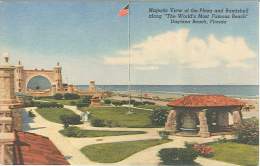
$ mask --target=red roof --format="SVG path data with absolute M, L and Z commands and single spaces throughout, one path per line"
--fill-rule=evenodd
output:
M 20 165 L 69 165 L 68 161 L 66 161 L 64 157 L 61 153 L 51 141 L 50 141 L 48 137 L 46 137 L 32 133 L 17 131 L 16 134 L 16 140 L 14 146 L 14 163 Z
M 242 106 L 246 104 L 240 100 L 224 96 L 225 95 L 190 95 L 178 99 L 168 103 L 168 106 L 177 107 L 217 107 L 238 106 Z

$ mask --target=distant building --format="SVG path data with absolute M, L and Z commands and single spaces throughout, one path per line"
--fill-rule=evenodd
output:
M 89 82 L 89 86 L 87 90 L 87 91 L 89 94 L 93 94 L 94 95 L 97 91 L 95 83 L 96 82 L 92 80 Z
M 63 92 L 62 73 L 62 68 L 59 63 L 58 61 L 57 65 L 52 69 L 54 70 L 48 70 L 42 69 L 40 70 L 36 69 L 32 70 L 24 69 L 24 67 L 21 63 L 21 61 L 19 61 L 17 66 L 15 66 L 15 91 L 19 93 L 30 94 L 28 95 L 37 96 L 50 96 L 56 93 L 58 93 Z M 44 79 L 49 83 L 49 87 L 43 89 L 39 86 L 33 88 L 29 87 L 30 82 L 31 82 L 37 79 Z
M 11 165 L 14 164 L 45 165 L 50 164 L 54 165 L 58 164 L 67 165 L 69 164 L 64 157 L 50 140 L 46 137 L 41 136 L 36 134 L 29 133 L 21 131 L 21 116 L 19 108 L 21 105 L 17 99 L 15 95 L 15 77 L 14 75 L 15 67 L 9 64 L 9 56 L 4 56 L 5 61 L 0 66 L 0 130 L 0 164 L 7 164 Z

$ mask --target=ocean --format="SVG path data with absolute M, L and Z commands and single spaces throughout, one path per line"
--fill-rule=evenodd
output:
M 216 94 L 229 96 L 236 97 L 247 98 L 251 99 L 258 98 L 259 86 L 257 85 L 131 85 L 130 87 L 131 91 L 144 94 L 145 93 L 166 94 L 167 96 L 174 95 L 199 94 Z M 128 88 L 128 85 L 96 85 L 97 89 L 103 91 L 124 92 L 122 93 L 127 92 Z M 77 87 L 80 89 L 87 89 L 89 85 L 78 85 Z

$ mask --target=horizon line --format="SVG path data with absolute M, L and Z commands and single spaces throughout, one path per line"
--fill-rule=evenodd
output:
M 131 86 L 137 86 L 135 85 L 142 86 L 176 86 L 174 85 L 179 86 L 259 86 L 259 84 L 131 84 Z M 97 85 L 102 85 L 100 86 L 104 85 L 119 86 L 126 86 L 129 84 L 94 84 Z M 74 84 L 77 86 L 83 86 L 88 85 L 90 84 Z

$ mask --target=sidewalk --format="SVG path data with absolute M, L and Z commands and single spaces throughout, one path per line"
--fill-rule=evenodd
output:
M 35 108 L 26 108 L 24 114 L 25 120 L 24 118 L 25 128 L 26 131 L 42 135 L 50 138 L 52 141 L 71 164 L 83 164 L 100 165 L 100 163 L 96 163 L 91 161 L 80 152 L 80 149 L 85 146 L 94 144 L 115 142 L 126 141 L 131 141 L 151 139 L 160 139 L 158 134 L 158 130 L 163 130 L 160 128 L 117 128 L 97 127 L 93 127 L 88 124 L 76 125 L 83 129 L 99 130 L 122 131 L 144 131 L 148 133 L 144 134 L 131 135 L 113 136 L 104 137 L 84 138 L 76 138 L 66 137 L 60 134 L 59 130 L 63 129 L 63 125 L 57 123 L 51 122 L 45 119 L 35 111 Z M 184 144 L 186 141 L 191 142 L 204 143 L 214 141 L 221 136 L 210 137 L 210 138 L 191 137 L 187 137 L 169 136 L 173 141 L 168 143 L 148 148 L 131 156 L 120 162 L 108 165 L 157 165 L 160 163 L 160 159 L 157 155 L 159 150 L 164 148 L 179 147 L 184 147 Z M 199 157 L 196 162 L 203 166 L 203 165 L 208 166 L 224 166 L 233 165 L 226 163 L 217 161 Z M 71 109 L 75 113 L 79 114 L 82 112 L 73 106 L 65 106 L 65 108 Z M 36 117 L 32 119 L 26 115 L 28 110 L 31 110 L 35 113 Z
M 68 160 L 70 164 L 95 164 L 92 162 L 86 157 L 81 153 L 78 147 L 73 145 L 73 144 L 68 137 L 65 137 L 58 132 L 59 130 L 63 129 L 63 125 L 61 124 L 55 123 L 48 121 L 45 119 L 33 109 L 33 113 L 34 112 L 36 116 L 33 120 L 33 121 L 27 120 L 25 121 L 29 123 L 25 126 L 28 126 L 26 131 L 33 133 L 34 133 L 48 137 Z M 30 110 L 33 108 L 28 108 L 26 110 Z

